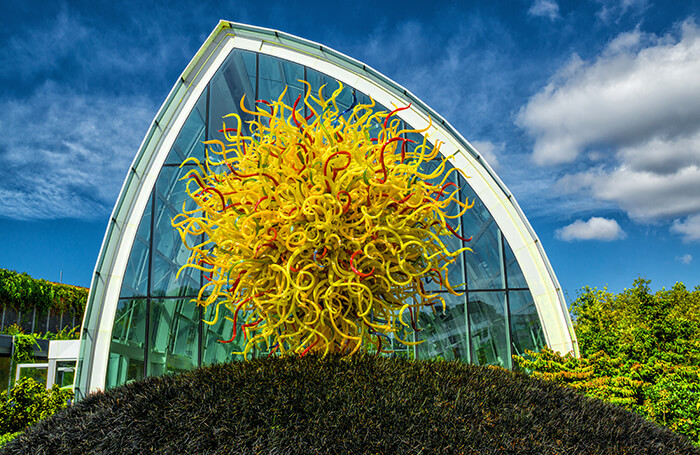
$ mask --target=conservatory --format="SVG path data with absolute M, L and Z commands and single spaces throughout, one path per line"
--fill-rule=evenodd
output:
M 515 199 L 477 150 L 442 117 L 401 86 L 366 65 L 322 45 L 272 30 L 221 21 L 181 75 L 155 118 L 131 166 L 110 219 L 94 273 L 83 323 L 75 386 L 78 399 L 91 391 L 113 387 L 133 380 L 240 358 L 218 340 L 230 338 L 233 321 L 221 317 L 213 326 L 202 321 L 212 319 L 213 304 L 205 309 L 192 303 L 204 281 L 203 273 L 189 267 L 175 277 L 190 255 L 170 221 L 183 209 L 192 206 L 181 179 L 195 165 L 187 158 L 205 159 L 205 140 L 224 139 L 223 116 L 236 112 L 245 121 L 250 117 L 239 105 L 245 94 L 245 100 L 276 99 L 286 90 L 284 102 L 290 105 L 310 87 L 331 93 L 343 85 L 338 101 L 345 108 L 374 100 L 376 110 L 388 111 L 411 105 L 396 114 L 407 128 L 429 128 L 425 133 L 431 143 L 442 142 L 441 152 L 458 171 L 450 176 L 459 188 L 461 200 L 475 201 L 458 222 L 462 237 L 470 237 L 471 252 L 465 252 L 450 266 L 450 282 L 461 283 L 458 295 L 445 294 L 446 310 L 439 304 L 419 313 L 418 328 L 403 335 L 411 340 L 424 342 L 415 346 L 392 343 L 393 354 L 419 358 L 439 357 L 512 368 L 512 355 L 548 346 L 559 352 L 578 352 L 563 293 L 541 245 Z M 437 283 L 429 282 L 425 287 L 441 292 Z M 463 246 L 462 240 L 453 239 L 454 250 Z

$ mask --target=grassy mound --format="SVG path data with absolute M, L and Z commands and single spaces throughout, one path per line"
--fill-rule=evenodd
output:
M 4 454 L 121 453 L 375 453 L 700 453 L 685 439 L 619 407 L 583 396 L 571 390 L 499 369 L 478 367 L 452 362 L 432 361 L 426 362 L 364 356 L 349 359 L 308 356 L 303 358 L 275 358 L 206 367 L 179 375 L 151 378 L 90 396 L 75 405 L 34 426 L 6 446 Z

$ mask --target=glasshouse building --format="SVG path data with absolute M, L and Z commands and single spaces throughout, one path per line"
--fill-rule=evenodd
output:
M 205 159 L 206 140 L 224 140 L 223 116 L 236 112 L 245 122 L 251 118 L 240 106 L 243 96 L 247 104 L 262 99 L 278 99 L 286 87 L 285 102 L 290 105 L 308 90 L 332 92 L 343 85 L 337 100 L 345 108 L 373 100 L 377 111 L 388 111 L 411 105 L 396 114 L 407 128 L 424 129 L 430 143 L 443 142 L 441 152 L 458 171 L 449 175 L 459 189 L 461 200 L 474 201 L 474 206 L 463 214 L 458 226 L 473 252 L 465 251 L 450 267 L 451 282 L 460 283 L 457 295 L 445 293 L 446 310 L 439 304 L 420 312 L 416 330 L 406 334 L 409 339 L 424 342 L 415 346 L 392 343 L 393 354 L 422 358 L 439 357 L 512 368 L 511 356 L 548 346 L 559 352 L 577 352 L 576 341 L 560 286 L 536 235 L 514 198 L 477 150 L 442 117 L 401 86 L 366 65 L 322 45 L 272 30 L 221 21 L 180 77 L 153 122 L 129 170 L 111 218 L 96 265 L 83 323 L 75 386 L 77 397 L 133 380 L 240 358 L 231 345 L 218 342 L 231 336 L 233 321 L 222 317 L 212 326 L 202 321 L 212 319 L 213 304 L 204 308 L 193 303 L 205 280 L 202 272 L 192 268 L 184 269 L 176 280 L 177 272 L 190 256 L 171 220 L 185 207 L 191 206 L 183 178 L 194 165 L 187 158 Z M 463 240 L 453 238 L 453 249 L 463 247 Z M 425 286 L 442 293 L 436 282 Z

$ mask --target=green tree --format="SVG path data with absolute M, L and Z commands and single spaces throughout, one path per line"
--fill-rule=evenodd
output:
M 25 430 L 30 425 L 53 414 L 66 406 L 73 397 L 73 392 L 69 390 L 62 390 L 55 384 L 51 390 L 47 390 L 44 385 L 37 382 L 30 378 L 20 378 L 11 389 L 7 400 L 0 400 L 0 434 L 12 433 Z
M 527 352 L 526 357 L 513 356 L 516 363 L 536 377 L 557 382 L 575 388 L 588 395 L 625 407 L 690 438 L 695 444 L 700 444 L 700 286 L 691 292 L 680 282 L 671 288 L 653 293 L 649 285 L 650 281 L 638 278 L 632 287 L 618 294 L 586 287 L 570 308 L 581 355 L 579 359 L 570 354 L 564 356 L 546 348 L 539 353 Z

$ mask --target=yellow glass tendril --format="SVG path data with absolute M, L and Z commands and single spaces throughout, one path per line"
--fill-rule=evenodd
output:
M 195 302 L 204 306 L 215 305 L 214 316 L 207 324 L 215 324 L 220 318 L 220 305 L 226 306 L 233 324 L 232 341 L 242 332 L 245 340 L 244 357 L 254 347 L 282 354 L 317 352 L 357 353 L 362 347 L 384 352 L 381 339 L 389 336 L 406 345 L 417 344 L 400 338 L 402 327 L 414 326 L 421 307 L 445 302 L 439 294 L 426 292 L 422 281 L 431 278 L 452 294 L 457 294 L 449 282 L 447 268 L 466 247 L 450 252 L 442 239 L 456 234 L 446 220 L 460 217 L 471 205 L 458 199 L 458 187 L 446 182 L 449 174 L 443 157 L 433 171 L 423 172 L 427 162 L 439 157 L 440 144 L 431 147 L 424 135 L 421 144 L 406 139 L 407 134 L 427 131 L 401 128 L 395 112 L 373 112 L 374 102 L 340 112 L 336 102 L 343 85 L 326 100 L 322 88 L 314 98 L 309 83 L 303 103 L 311 114 L 305 119 L 299 97 L 292 107 L 283 102 L 286 91 L 275 101 L 257 102 L 255 112 L 246 108 L 242 98 L 240 108 L 253 117 L 246 136 L 241 118 L 234 113 L 224 117 L 235 121 L 236 128 L 224 127 L 225 141 L 209 140 L 204 163 L 192 157 L 184 162 L 196 165 L 185 177 L 188 195 L 198 204 L 195 210 L 184 210 L 171 221 L 191 255 L 182 269 L 193 268 L 203 271 L 207 280 Z M 459 213 L 447 215 L 455 203 Z

